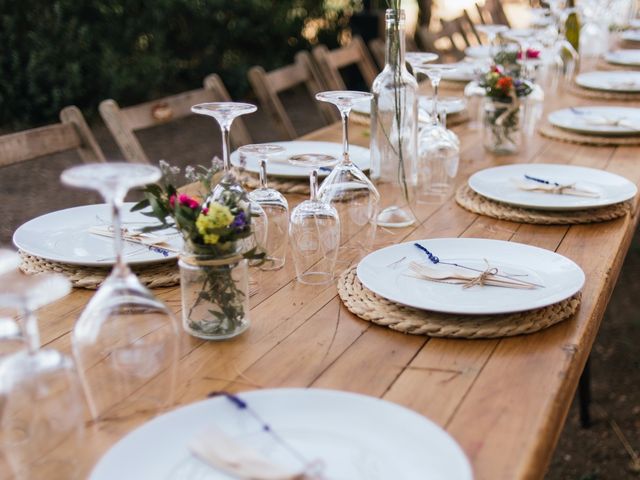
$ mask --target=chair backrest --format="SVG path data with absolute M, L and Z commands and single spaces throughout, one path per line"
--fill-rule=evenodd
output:
M 483 44 L 482 40 L 478 32 L 475 27 L 476 22 L 474 21 L 472 17 L 466 9 L 464 9 L 462 17 L 464 20 L 463 24 L 463 28 L 466 29 L 469 36 L 472 41 L 479 45 Z
M 48 155 L 70 150 L 76 150 L 84 163 L 104 162 L 105 158 L 103 153 L 95 139 L 80 110 L 74 106 L 70 106 L 63 109 L 60 113 L 60 123 L 0 136 L 0 167 L 6 166 Z
M 436 53 L 439 55 L 439 62 L 456 61 L 461 59 L 464 57 L 464 53 L 453 40 L 445 31 L 434 32 L 430 31 L 428 27 L 421 27 L 416 31 L 416 36 L 420 44 L 421 49 L 424 51 Z M 446 49 L 442 44 L 442 40 L 446 40 L 447 44 L 448 44 Z
M 373 58 L 377 64 L 380 69 L 383 69 L 385 65 L 385 41 L 380 38 L 375 38 L 369 41 L 368 46 Z
M 502 5 L 501 0 L 485 0 L 484 4 L 476 3 L 475 5 L 479 15 L 480 19 L 483 24 L 500 24 L 505 25 L 508 27 L 512 27 Z
M 332 90 L 345 90 L 347 87 L 341 74 L 340 69 L 355 65 L 358 69 L 365 83 L 370 89 L 374 80 L 378 74 L 378 70 L 361 37 L 355 35 L 348 45 L 330 51 L 325 45 L 320 45 L 314 48 L 312 52 L 314 60 L 318 66 L 325 87 Z
M 328 124 L 338 120 L 337 108 L 324 102 L 315 101 L 315 94 L 324 89 L 322 81 L 312 62 L 310 52 L 302 51 L 296 54 L 294 63 L 266 72 L 262 66 L 254 66 L 248 72 L 248 79 L 262 107 L 274 121 L 286 139 L 296 139 L 298 135 L 288 114 L 278 94 L 304 85 L 317 108 L 324 124 Z
M 446 20 L 440 19 L 441 27 L 441 36 L 445 36 L 449 38 L 452 44 L 456 46 L 460 51 L 467 47 L 471 46 L 470 38 L 465 28 L 466 20 L 462 17 L 458 17 L 450 20 Z M 460 44 L 460 39 L 462 40 L 463 44 Z
M 232 101 L 219 76 L 213 73 L 205 79 L 203 88 L 180 93 L 152 101 L 128 107 L 121 108 L 115 100 L 109 99 L 100 103 L 99 110 L 104 121 L 119 147 L 125 159 L 130 162 L 149 163 L 150 161 L 136 135 L 136 131 L 177 120 L 192 114 L 190 106 L 200 103 L 211 102 Z M 236 118 L 230 133 L 230 141 L 236 146 L 247 143 L 251 143 L 251 138 L 242 120 Z

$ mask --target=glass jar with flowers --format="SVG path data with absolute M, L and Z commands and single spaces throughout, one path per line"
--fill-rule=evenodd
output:
M 211 340 L 220 340 L 237 336 L 249 327 L 249 297 L 248 260 L 262 261 L 265 255 L 256 245 L 252 225 L 251 204 L 244 190 L 227 190 L 214 201 L 209 197 L 202 201 L 198 195 L 178 192 L 174 182 L 180 170 L 161 161 L 160 166 L 164 175 L 160 183 L 148 186 L 144 190 L 145 199 L 132 207 L 138 211 L 150 206 L 151 211 L 145 214 L 159 219 L 160 224 L 149 229 L 174 227 L 183 235 L 184 247 L 179 259 L 183 328 L 186 332 L 196 337 Z M 185 175 L 188 181 L 197 182 L 210 192 L 214 175 L 221 169 L 215 160 L 211 168 L 198 170 L 188 166 Z
M 522 99 L 530 94 L 532 89 L 528 82 L 504 73 L 500 67 L 494 65 L 484 78 L 481 85 L 486 91 L 483 110 L 483 141 L 486 150 L 498 154 L 510 154 L 519 150 L 522 139 Z

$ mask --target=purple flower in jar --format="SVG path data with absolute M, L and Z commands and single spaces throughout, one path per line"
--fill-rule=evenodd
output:
M 244 211 L 240 211 L 235 217 L 233 221 L 230 226 L 236 230 L 237 231 L 242 231 L 247 225 L 246 216 Z

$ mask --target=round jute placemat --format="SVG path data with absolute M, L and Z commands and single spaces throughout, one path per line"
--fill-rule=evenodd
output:
M 505 337 L 533 333 L 558 323 L 570 317 L 577 311 L 581 297 L 580 292 L 561 302 L 542 308 L 517 313 L 494 315 L 459 315 L 420 310 L 398 304 L 383 298 L 364 287 L 357 277 L 355 266 L 343 272 L 338 281 L 338 292 L 347 309 L 360 318 L 404 333 L 437 337 L 463 338 L 472 339 Z
M 447 115 L 446 122 L 448 128 L 455 126 L 460 125 L 466 122 L 470 119 L 469 115 L 467 111 L 463 111 L 458 113 Z M 370 123 L 370 116 L 362 114 L 354 113 L 350 114 L 350 121 L 356 124 L 369 127 Z
M 455 201 L 462 207 L 474 213 L 498 219 L 521 223 L 551 225 L 567 225 L 593 223 L 606 221 L 621 217 L 631 211 L 631 205 L 628 201 L 612 205 L 588 210 L 568 211 L 552 211 L 528 209 L 512 206 L 486 198 L 471 189 L 467 184 L 463 184 L 456 192 Z
M 49 273 L 59 273 L 64 275 L 70 280 L 73 287 L 91 289 L 97 289 L 110 273 L 112 267 L 87 267 L 51 261 L 19 251 L 22 261 L 19 269 L 28 274 Z M 147 265 L 131 266 L 131 270 L 135 273 L 142 284 L 150 288 L 171 286 L 178 285 L 180 279 L 176 261 Z
M 309 194 L 309 180 L 296 180 L 298 179 L 287 180 L 283 178 L 269 177 L 268 182 L 268 186 L 277 190 L 282 193 L 286 193 Z M 241 179 L 243 185 L 252 190 L 260 187 L 259 177 L 254 174 L 245 172 Z
M 596 146 L 633 146 L 640 145 L 640 135 L 630 136 L 609 136 L 585 135 L 561 129 L 544 122 L 537 130 L 543 136 L 551 139 L 569 143 Z
M 582 98 L 598 100 L 625 101 L 640 101 L 640 93 L 634 92 L 616 92 L 597 90 L 585 88 L 573 83 L 568 88 L 568 93 Z

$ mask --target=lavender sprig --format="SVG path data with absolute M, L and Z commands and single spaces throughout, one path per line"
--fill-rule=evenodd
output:
M 315 469 L 323 466 L 317 461 L 310 461 L 301 453 L 292 446 L 277 433 L 272 428 L 268 423 L 259 416 L 257 412 L 250 407 L 247 402 L 236 395 L 223 391 L 213 391 L 206 396 L 209 398 L 223 396 L 233 404 L 240 410 L 246 412 L 256 420 L 260 425 L 262 430 L 267 433 L 296 459 L 304 465 L 305 469 Z M 311 473 L 319 473 L 312 470 Z
M 421 251 L 426 254 L 430 261 L 434 264 L 440 264 L 453 266 L 464 269 L 480 273 L 484 273 L 485 270 L 478 269 L 470 267 L 453 262 L 448 262 L 442 261 L 435 255 L 422 245 L 417 242 L 413 244 Z M 498 277 L 505 278 L 513 281 L 520 282 L 534 286 L 543 288 L 545 286 L 531 282 L 529 282 L 515 278 L 516 277 L 527 276 L 527 274 L 519 275 L 502 275 L 497 273 L 492 276 Z
M 543 184 L 556 186 L 559 187 L 564 186 L 559 183 L 531 176 L 527 174 L 524 174 L 525 179 L 526 179 Z

